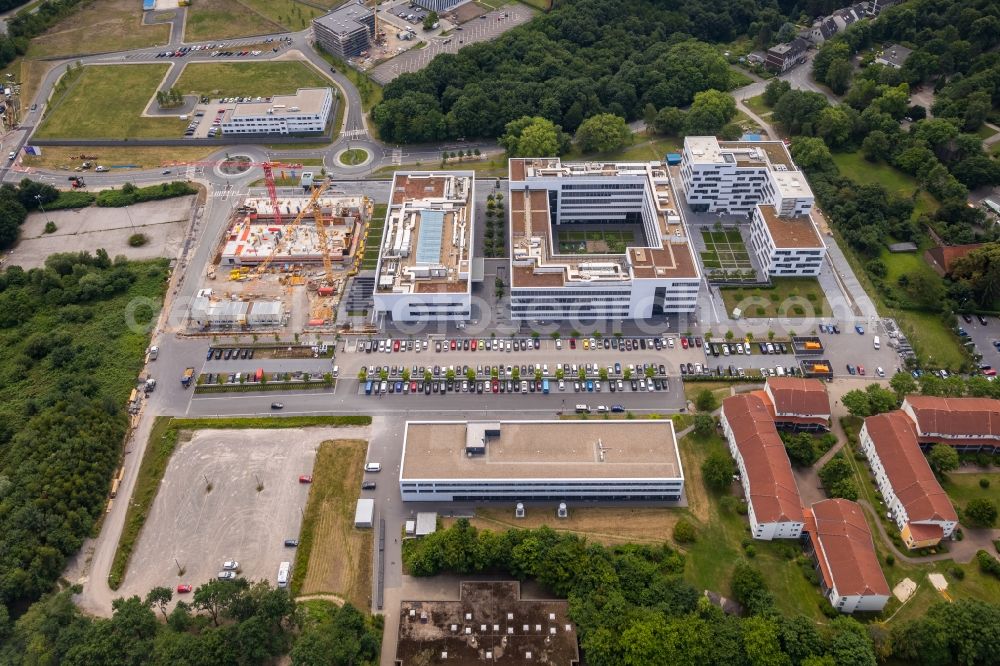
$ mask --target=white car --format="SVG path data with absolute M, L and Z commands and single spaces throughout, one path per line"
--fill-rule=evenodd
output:
M 217 579 L 221 581 L 231 580 L 235 580 L 237 576 L 236 571 L 225 570 L 227 571 L 220 571 L 217 575 Z
M 222 568 L 227 571 L 234 571 L 238 569 L 239 565 L 238 561 L 232 560 L 223 562 Z
M 881 366 L 876 368 L 876 373 L 879 377 L 884 378 L 885 376 L 885 372 L 884 370 Z
M 559 380 L 558 387 L 560 391 L 564 391 L 565 389 L 565 384 L 564 380 Z

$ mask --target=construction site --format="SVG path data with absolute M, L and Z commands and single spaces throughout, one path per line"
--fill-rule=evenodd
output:
M 219 242 L 207 275 L 208 280 L 190 308 L 190 327 L 200 330 L 286 329 L 294 332 L 329 329 L 335 326 L 337 308 L 348 278 L 356 274 L 364 246 L 365 230 L 372 214 L 372 200 L 361 196 L 347 196 L 337 193 L 328 179 L 303 189 L 303 194 L 278 194 L 272 186 L 259 196 L 252 194 L 235 207 Z

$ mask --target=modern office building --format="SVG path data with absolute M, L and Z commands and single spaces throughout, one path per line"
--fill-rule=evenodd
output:
M 239 103 L 224 113 L 221 123 L 223 134 L 304 134 L 325 132 L 333 105 L 333 97 L 332 88 L 326 88 L 300 88 L 294 95 L 277 95 L 265 101 Z
M 819 274 L 826 251 L 825 244 L 809 215 L 780 216 L 773 205 L 760 204 L 754 208 L 750 229 L 750 245 L 761 266 L 768 274 L 778 276 L 814 276 Z
M 867 418 L 859 434 L 860 447 L 868 459 L 876 483 L 883 497 L 884 503 L 901 532 L 902 539 L 910 549 L 937 545 L 942 539 L 950 537 L 958 523 L 957 514 L 947 495 L 938 482 L 919 446 L 915 423 L 903 412 L 899 410 Z
M 800 498 L 787 454 L 771 413 L 761 396 L 750 393 L 730 397 L 723 401 L 720 422 L 731 453 L 737 464 L 740 480 L 748 506 L 748 516 L 753 539 L 770 540 L 777 538 L 796 539 L 800 537 L 803 529 L 804 517 Z
M 859 505 L 844 499 L 828 499 L 813 504 L 810 510 L 806 510 L 807 532 L 809 536 L 809 553 L 813 557 L 820 574 L 822 591 L 833 607 L 843 613 L 852 613 L 856 611 L 881 611 L 889 600 L 890 590 L 880 566 L 867 522 Z
M 376 315 L 407 322 L 462 321 L 469 319 L 471 312 L 472 251 L 474 243 L 474 172 L 451 171 L 447 172 L 396 172 L 393 179 L 377 266 L 373 298 Z
M 562 164 L 558 158 L 510 159 L 510 312 L 513 319 L 554 320 L 574 319 L 595 320 L 648 318 L 658 314 L 694 312 L 701 279 L 666 167 L 658 163 L 584 163 Z
M 979 452 L 1000 453 L 1000 400 L 985 398 L 947 398 L 911 395 L 905 398 L 901 409 L 915 423 L 918 441 L 922 449 L 927 450 L 937 443 L 946 443 L 962 453 L 974 453 Z
M 374 11 L 359 0 L 341 6 L 331 12 L 313 20 L 314 33 L 318 44 L 328 53 L 344 60 L 356 56 L 369 49 L 374 35 L 375 21 Z
M 672 421 L 513 421 L 491 422 L 455 421 L 411 421 L 406 424 L 399 482 L 403 501 L 601 501 L 639 500 L 648 501 L 679 501 L 683 494 L 684 478 Z

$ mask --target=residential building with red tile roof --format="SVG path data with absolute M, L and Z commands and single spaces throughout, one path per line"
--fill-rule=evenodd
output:
M 947 443 L 960 452 L 985 452 L 1000 453 L 1000 400 L 985 398 L 949 398 L 911 395 L 905 398 L 900 409 L 914 421 L 918 441 L 923 449 L 927 449 L 937 443 Z
M 779 429 L 794 430 L 829 430 L 831 411 L 828 394 L 824 383 L 818 379 L 791 377 L 772 377 L 767 380 L 763 393 L 766 401 L 772 412 L 775 423 Z
M 867 457 L 877 485 L 907 547 L 911 549 L 937 545 L 941 539 L 950 537 L 958 523 L 958 516 L 948 497 L 935 477 L 918 443 L 916 426 L 906 413 L 898 410 L 867 418 L 859 434 L 860 447 Z
M 805 514 L 811 554 L 815 560 L 821 576 L 821 588 L 833 607 L 844 613 L 859 611 L 881 611 L 889 600 L 890 589 L 880 566 L 869 528 L 860 505 L 845 499 L 829 499 L 815 503 Z
M 755 539 L 770 540 L 777 538 L 795 539 L 801 536 L 804 521 L 801 501 L 786 451 L 775 426 L 771 412 L 761 397 L 752 393 L 729 397 L 723 403 L 720 421 L 732 455 L 739 469 L 741 482 L 748 505 L 748 514 L 751 532 Z

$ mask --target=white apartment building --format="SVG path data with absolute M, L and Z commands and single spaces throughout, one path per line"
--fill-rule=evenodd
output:
M 826 246 L 809 215 L 781 216 L 772 204 L 758 204 L 754 209 L 750 229 L 750 249 L 755 255 L 761 266 L 768 274 L 776 276 L 814 276 L 819 274 L 826 251 Z
M 593 320 L 648 318 L 657 314 L 694 312 L 701 278 L 665 167 L 658 163 L 586 163 L 562 164 L 558 158 L 510 159 L 510 311 L 514 319 L 558 320 L 575 318 Z
M 785 539 L 796 539 L 801 536 L 804 524 L 804 516 L 798 491 L 784 445 L 776 429 L 772 414 L 760 396 L 751 393 L 733 396 L 724 400 L 720 420 L 731 453 L 739 470 L 740 480 L 748 506 L 748 515 L 752 537 L 760 540 Z
M 407 421 L 398 483 L 403 501 L 503 501 L 512 506 L 516 501 L 613 501 L 630 500 L 653 501 L 678 501 L 683 497 L 684 477 L 672 421 L 615 421 L 612 428 L 602 421 L 514 421 L 492 422 L 458 421 Z
M 748 142 L 740 141 L 720 141 L 711 136 L 685 137 L 680 170 L 682 183 L 688 204 L 697 212 L 717 212 L 734 215 L 751 214 L 758 203 L 772 204 L 780 215 L 807 215 L 812 208 L 814 196 L 802 172 L 797 169 L 785 145 L 779 141 Z
M 474 241 L 474 173 L 466 171 L 444 172 L 396 172 L 393 179 L 377 266 L 374 292 L 375 316 L 389 316 L 396 322 L 467 321 L 471 315 L 472 250 Z
M 317 133 L 325 131 L 333 104 L 332 88 L 300 88 L 294 95 L 277 95 L 265 101 L 237 103 L 234 108 L 225 112 L 221 124 L 223 134 L 288 134 Z
M 914 422 L 903 412 L 899 410 L 867 418 L 859 434 L 860 448 L 868 459 L 875 481 L 907 547 L 911 549 L 937 545 L 942 539 L 950 537 L 958 523 L 957 513 L 933 473 L 918 444 Z

